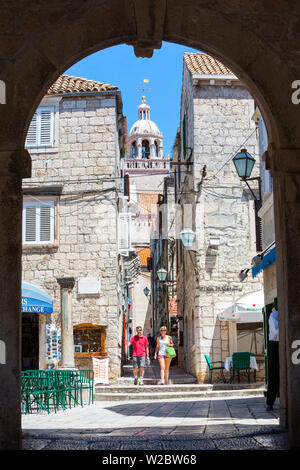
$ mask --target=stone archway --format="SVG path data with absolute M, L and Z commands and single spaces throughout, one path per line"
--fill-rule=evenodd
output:
M 299 246 L 300 222 L 300 131 L 299 107 L 291 102 L 292 82 L 300 78 L 299 44 L 298 40 L 300 7 L 284 0 L 277 0 L 276 5 L 268 0 L 250 0 L 242 3 L 237 0 L 215 0 L 212 4 L 203 0 L 108 0 L 67 0 L 36 5 L 35 0 L 28 0 L 26 10 L 22 11 L 16 0 L 3 3 L 0 36 L 0 78 L 6 85 L 6 104 L 1 106 L 0 123 L 0 224 L 1 228 L 0 263 L 1 280 L 0 301 L 1 340 L 5 340 L 7 359 L 5 365 L 0 365 L 0 378 L 2 385 L 0 408 L 3 425 L 0 431 L 0 448 L 19 448 L 21 440 L 20 406 L 20 312 L 21 272 L 21 211 L 22 203 L 21 178 L 30 175 L 30 157 L 23 147 L 28 126 L 35 109 L 48 88 L 61 73 L 74 63 L 92 52 L 121 43 L 132 44 L 137 56 L 151 57 L 154 48 L 160 48 L 163 40 L 187 45 L 209 53 L 219 59 L 243 80 L 260 107 L 268 129 L 270 144 L 267 159 L 274 178 L 276 233 L 278 252 L 278 293 L 280 313 L 281 385 L 281 423 L 288 426 L 291 446 L 300 447 L 300 436 L 296 434 L 300 423 L 300 366 L 291 363 L 292 342 L 300 338 L 299 300 L 300 282 L 300 250 Z

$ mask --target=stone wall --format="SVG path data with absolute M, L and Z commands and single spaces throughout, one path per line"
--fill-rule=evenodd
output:
M 118 142 L 118 120 L 115 95 L 107 96 L 96 95 L 92 97 L 64 98 L 59 102 L 59 109 L 56 114 L 58 134 L 57 148 L 44 153 L 30 152 L 32 157 L 32 178 L 24 182 L 24 188 L 62 185 L 61 195 L 56 197 L 57 206 L 55 210 L 56 238 L 54 246 L 23 246 L 23 280 L 41 287 L 54 299 L 52 319 L 59 327 L 61 322 L 60 287 L 56 279 L 61 277 L 88 278 L 100 278 L 101 284 L 100 295 L 78 295 L 77 281 L 73 290 L 72 308 L 74 325 L 90 323 L 106 327 L 106 351 L 110 360 L 110 374 L 111 380 L 120 374 L 120 347 L 121 343 L 119 269 L 117 237 L 117 189 L 120 185 L 120 181 L 113 178 L 119 176 L 120 158 Z M 45 198 L 36 194 L 33 200 Z M 96 180 L 105 177 L 106 181 Z M 77 364 L 81 363 L 78 357 Z
M 230 332 L 228 322 L 220 322 L 219 315 L 222 311 L 248 292 L 260 290 L 262 286 L 261 280 L 248 278 L 242 284 L 237 276 L 241 270 L 251 266 L 252 257 L 256 254 L 252 196 L 246 186 L 239 181 L 232 160 L 240 145 L 249 137 L 244 146 L 257 161 L 258 149 L 254 123 L 251 119 L 254 109 L 254 102 L 248 91 L 239 83 L 231 86 L 221 85 L 194 85 L 190 74 L 184 64 L 181 119 L 186 115 L 187 131 L 187 146 L 193 148 L 193 171 L 181 174 L 181 182 L 185 181 L 183 194 L 180 198 L 183 206 L 188 203 L 192 205 L 193 228 L 196 232 L 195 253 L 184 253 L 185 282 L 188 287 L 188 295 L 184 294 L 184 288 L 180 285 L 178 296 L 184 297 L 179 305 L 185 317 L 185 362 L 187 369 L 195 375 L 200 383 L 208 378 L 208 370 L 204 355 L 208 354 L 212 361 L 224 361 L 231 353 L 229 345 L 234 332 Z M 210 238 L 218 238 L 221 243 L 218 247 L 210 246 Z M 199 189 L 204 164 L 206 167 L 207 175 Z M 259 173 L 257 164 L 251 177 Z M 183 269 L 179 262 L 179 272 Z M 191 195 L 194 189 L 196 196 Z

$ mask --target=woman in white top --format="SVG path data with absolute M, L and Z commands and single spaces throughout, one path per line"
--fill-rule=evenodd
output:
M 171 337 L 166 334 L 167 330 L 165 326 L 160 327 L 160 335 L 156 341 L 156 347 L 154 357 L 155 360 L 157 357 L 160 365 L 160 370 L 161 380 L 160 384 L 163 385 L 168 383 L 169 374 L 169 370 L 172 358 L 167 357 L 166 352 L 166 346 L 173 346 L 173 342 Z

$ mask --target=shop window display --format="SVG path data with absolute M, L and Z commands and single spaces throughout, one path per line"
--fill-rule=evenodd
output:
M 74 352 L 75 356 L 98 356 L 105 355 L 105 328 L 98 325 L 86 324 L 76 325 L 74 328 Z

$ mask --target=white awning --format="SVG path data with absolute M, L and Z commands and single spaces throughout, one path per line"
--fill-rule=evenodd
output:
M 246 295 L 237 300 L 234 304 L 224 310 L 223 312 L 219 314 L 219 319 L 222 321 L 232 321 L 240 323 L 263 322 L 263 317 L 262 310 L 264 306 L 264 291 L 260 290 Z

